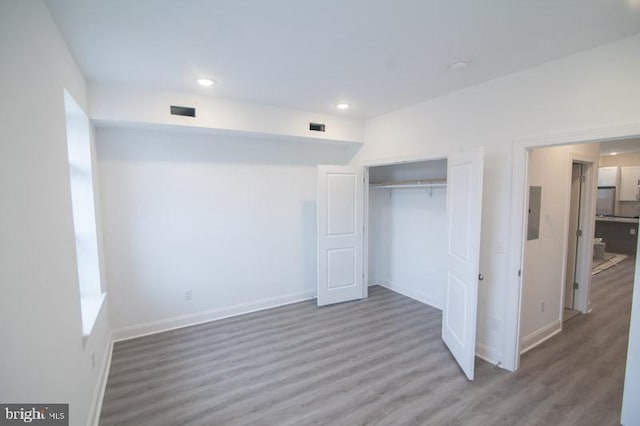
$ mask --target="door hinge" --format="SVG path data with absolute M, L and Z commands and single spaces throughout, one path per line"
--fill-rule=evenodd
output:
M 578 237 L 582 237 L 583 233 L 583 231 L 579 229 L 576 232 L 576 236 Z
M 521 270 L 518 270 L 517 275 L 519 277 L 521 277 Z
M 586 176 L 582 175 L 584 176 L 580 176 L 580 182 L 583 183 L 586 181 Z
M 573 284 L 573 288 L 574 290 L 579 289 L 579 284 L 578 282 L 574 282 Z

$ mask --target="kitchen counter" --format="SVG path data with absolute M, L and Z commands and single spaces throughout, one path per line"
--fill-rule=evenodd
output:
M 608 222 L 629 223 L 638 224 L 640 219 L 636 218 L 629 217 L 607 216 L 596 216 L 596 221 Z
M 596 217 L 595 234 L 595 238 L 602 238 L 606 246 L 606 251 L 610 253 L 625 254 L 634 255 L 636 251 L 638 230 L 638 218 L 622 217 L 610 217 Z

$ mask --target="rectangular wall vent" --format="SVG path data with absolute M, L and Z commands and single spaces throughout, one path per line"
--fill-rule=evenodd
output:
M 309 125 L 309 129 L 310 131 L 314 131 L 325 132 L 325 124 L 315 123 L 310 123 Z
M 196 116 L 196 112 L 195 108 L 191 107 L 188 107 L 171 105 L 170 107 L 170 111 L 172 115 L 178 115 L 183 116 L 194 117 Z

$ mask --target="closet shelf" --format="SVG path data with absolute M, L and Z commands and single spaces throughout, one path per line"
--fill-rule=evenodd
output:
M 390 189 L 413 188 L 445 188 L 447 184 L 445 179 L 424 179 L 420 180 L 415 180 L 395 181 L 375 183 L 370 183 L 370 189 Z

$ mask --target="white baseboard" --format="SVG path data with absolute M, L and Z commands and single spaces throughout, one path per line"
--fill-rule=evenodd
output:
M 476 342 L 476 356 L 486 361 L 491 364 L 499 366 L 501 368 L 505 368 L 501 366 L 500 358 L 502 360 L 502 354 L 496 349 L 482 343 Z
M 442 310 L 442 302 L 437 300 L 431 296 L 425 293 L 419 291 L 411 290 L 395 285 L 385 282 L 379 281 L 375 283 L 371 283 L 368 285 L 379 285 L 393 291 L 418 301 L 425 304 L 429 305 L 437 309 Z
M 169 318 L 115 329 L 112 332 L 113 342 L 122 341 L 171 330 L 199 324 L 234 316 L 294 303 L 314 298 L 316 296 L 315 291 L 307 291 L 298 293 L 241 304 Z
M 539 345 L 550 338 L 561 332 L 562 328 L 562 321 L 558 319 L 547 325 L 533 332 L 526 336 L 521 339 L 520 348 L 520 355 L 521 355 Z
M 103 400 L 110 368 L 113 351 L 113 341 L 111 333 L 108 338 L 108 348 L 102 361 L 95 389 L 89 416 L 88 425 L 98 426 L 102 407 Z

